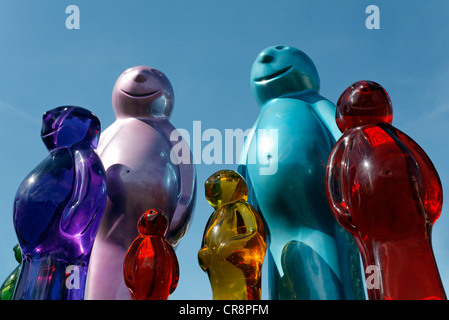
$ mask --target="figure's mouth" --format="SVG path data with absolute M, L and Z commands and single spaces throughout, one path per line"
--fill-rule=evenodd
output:
M 159 92 L 159 90 L 158 90 L 151 92 L 150 92 L 139 94 L 129 92 L 122 89 L 121 90 L 122 92 L 127 95 L 134 98 L 143 98 L 152 96 Z
M 267 81 L 273 79 L 282 75 L 290 71 L 293 67 L 294 66 L 288 66 L 273 73 L 267 76 L 260 77 L 255 79 L 256 83 L 257 82 Z

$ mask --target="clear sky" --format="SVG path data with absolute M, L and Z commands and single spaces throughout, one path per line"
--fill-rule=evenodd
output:
M 445 199 L 449 199 L 448 135 L 449 131 L 449 54 L 449 27 L 447 20 L 448 0 L 419 1 L 339 0 L 211 0 L 130 0 L 126 1 L 80 0 L 13 1 L 0 1 L 0 144 L 2 151 L 0 165 L 3 169 L 0 182 L 0 282 L 16 267 L 12 249 L 17 242 L 12 222 L 12 207 L 16 190 L 23 179 L 46 155 L 47 151 L 40 138 L 41 117 L 45 111 L 61 105 L 78 105 L 89 109 L 98 115 L 104 129 L 115 121 L 111 106 L 111 92 L 116 79 L 125 69 L 137 65 L 149 65 L 166 73 L 174 88 L 176 100 L 171 122 L 176 126 L 192 132 L 193 121 L 201 121 L 202 129 L 214 128 L 220 130 L 251 127 L 259 111 L 250 91 L 249 80 L 251 66 L 258 53 L 267 46 L 282 44 L 296 47 L 307 53 L 316 64 L 321 80 L 321 94 L 335 103 L 347 85 L 359 80 L 373 80 L 384 86 L 392 99 L 394 114 L 393 124 L 416 140 L 431 158 L 442 179 Z M 213 209 L 204 198 L 204 180 L 213 173 L 223 168 L 236 169 L 236 165 L 212 165 L 198 164 L 197 168 L 198 196 L 194 216 L 189 230 L 177 249 L 181 275 L 178 287 L 170 299 L 212 299 L 211 291 L 207 276 L 198 266 L 197 257 L 205 224 Z M 443 212 L 434 227 L 433 238 L 434 250 L 444 286 L 449 290 L 449 211 L 444 203 Z M 369 30 L 365 27 L 366 9 L 370 4 L 380 7 L 380 30 Z M 68 30 L 65 25 L 67 6 L 74 4 L 80 8 L 80 30 Z M 264 271 L 263 298 L 267 298 L 267 283 Z

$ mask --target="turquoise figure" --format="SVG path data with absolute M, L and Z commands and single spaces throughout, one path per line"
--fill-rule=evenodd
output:
M 0 288 L 0 300 L 12 300 L 12 298 L 17 281 L 18 277 L 20 273 L 21 264 L 22 260 L 22 256 L 20 248 L 18 244 L 16 244 L 13 249 L 15 259 L 19 264 L 7 278 L 3 283 L 1 287 Z
M 279 45 L 266 48 L 257 57 L 251 70 L 251 90 L 261 110 L 243 149 L 238 170 L 246 180 L 250 189 L 249 202 L 261 213 L 267 228 L 269 247 L 269 273 L 270 299 L 274 300 L 366 299 L 362 277 L 359 251 L 350 234 L 339 225 L 333 217 L 327 202 L 324 184 L 326 164 L 331 150 L 341 134 L 335 122 L 335 105 L 319 94 L 320 79 L 313 61 L 302 51 L 292 47 Z

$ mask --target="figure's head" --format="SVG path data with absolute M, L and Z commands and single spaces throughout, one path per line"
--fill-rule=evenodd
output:
M 336 122 L 341 132 L 343 132 L 349 128 L 369 124 L 385 123 L 392 124 L 392 105 L 388 94 L 383 87 L 376 83 L 371 81 L 358 81 L 347 88 L 340 97 L 337 103 L 336 114 Z
M 144 212 L 138 220 L 137 227 L 139 234 L 144 235 L 159 236 L 164 237 L 168 227 L 168 219 L 166 215 L 162 210 L 156 209 L 151 209 Z
M 164 74 L 156 69 L 145 66 L 137 66 L 128 69 L 121 74 L 117 80 L 114 87 L 112 97 L 112 103 L 114 112 L 117 118 L 124 117 L 141 117 L 164 118 L 169 118 L 172 112 L 174 103 L 174 93 L 170 82 Z
M 59 147 L 69 147 L 76 143 L 83 142 L 87 143 L 94 149 L 96 148 L 99 140 L 101 129 L 101 125 L 99 120 L 93 113 L 86 109 L 80 107 L 70 106 L 61 106 L 44 113 L 41 134 L 42 139 L 49 150 Z
M 288 94 L 299 92 L 305 90 L 314 90 L 319 92 L 320 84 L 319 76 L 316 68 L 312 60 L 302 51 L 293 47 L 281 45 L 276 45 L 264 49 L 258 56 L 253 64 L 251 74 L 251 86 L 253 94 L 260 106 L 269 100 Z
M 246 183 L 244 179 L 241 175 L 234 171 L 230 170 L 222 170 L 215 173 L 206 180 L 205 185 L 205 195 L 207 200 L 214 208 L 226 203 L 228 203 L 239 200 L 247 201 L 248 197 L 248 188 Z

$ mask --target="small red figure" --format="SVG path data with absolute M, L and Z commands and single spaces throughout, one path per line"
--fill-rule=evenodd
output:
M 438 174 L 431 161 L 419 145 L 404 133 L 392 126 L 392 105 L 387 93 L 378 83 L 367 81 L 358 81 L 343 92 L 337 104 L 336 121 L 339 128 L 344 134 L 335 145 L 328 160 L 326 175 L 326 191 L 330 207 L 339 223 L 352 234 L 360 250 L 367 277 L 366 282 L 369 300 L 388 300 L 447 299 L 444 290 L 433 253 L 431 242 L 431 234 L 432 226 L 439 217 L 442 207 L 442 187 Z
M 142 214 L 138 222 L 137 227 L 139 234 L 130 246 L 125 257 L 123 269 L 125 282 L 131 294 L 133 300 L 167 300 L 170 294 L 173 293 L 177 286 L 179 278 L 179 270 L 178 261 L 175 252 L 165 236 L 168 226 L 168 220 L 166 215 L 163 211 L 156 209 L 150 209 Z

